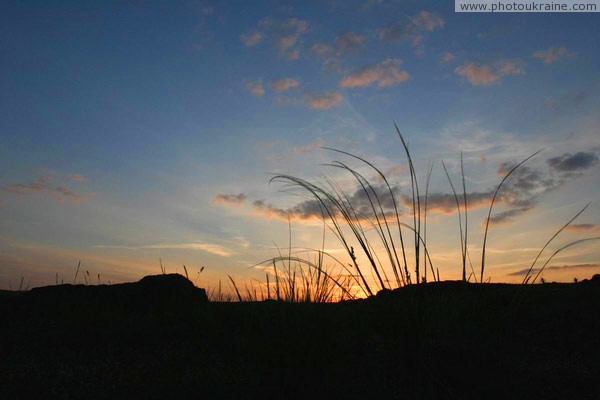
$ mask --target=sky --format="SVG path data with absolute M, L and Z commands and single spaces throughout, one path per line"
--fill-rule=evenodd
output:
M 302 1 L 191 1 L 174 2 L 6 1 L 0 8 L 0 288 L 17 288 L 21 279 L 30 287 L 72 281 L 79 261 L 84 278 L 101 283 L 130 281 L 161 272 L 159 258 L 167 271 L 183 273 L 184 264 L 197 286 L 213 287 L 230 275 L 241 281 L 264 279 L 265 269 L 256 266 L 289 246 L 290 233 L 294 249 L 322 247 L 323 222 L 308 193 L 270 180 L 276 174 L 288 174 L 313 182 L 333 181 L 361 208 L 366 200 L 351 173 L 324 165 L 337 160 L 351 165 L 378 185 L 375 175 L 358 161 L 322 147 L 331 147 L 365 157 L 387 174 L 406 223 L 412 221 L 408 163 L 393 123 L 397 124 L 409 144 L 420 188 L 424 188 L 429 162 L 434 162 L 429 191 L 428 250 L 443 279 L 459 279 L 462 266 L 458 214 L 442 164 L 443 160 L 460 195 L 460 155 L 462 150 L 469 205 L 469 253 L 478 272 L 484 221 L 493 189 L 506 171 L 533 152 L 543 150 L 508 180 L 494 209 L 488 240 L 485 278 L 495 282 L 519 282 L 546 240 L 589 202 L 588 208 L 552 242 L 540 260 L 542 264 L 553 251 L 572 241 L 600 235 L 600 27 L 597 14 L 455 13 L 453 1 L 340 0 Z M 600 273 L 600 247 L 588 241 L 558 254 L 543 273 L 546 280 L 571 281 Z M 342 260 L 349 260 L 332 232 L 326 234 L 325 249 Z M 365 256 L 357 252 L 358 264 L 365 265 Z

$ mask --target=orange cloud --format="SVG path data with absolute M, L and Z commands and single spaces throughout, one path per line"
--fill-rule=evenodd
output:
M 253 94 L 257 96 L 263 96 L 265 92 L 264 89 L 263 84 L 261 79 L 256 79 L 246 83 L 246 88 Z
M 217 193 L 211 201 L 212 204 L 219 204 L 234 205 L 238 206 L 243 204 L 247 198 L 246 194 L 242 193 L 236 195 Z
M 270 82 L 270 87 L 274 90 L 278 92 L 281 92 L 286 91 L 290 89 L 298 87 L 300 84 L 300 80 L 295 78 L 282 78 Z
M 575 225 L 570 225 L 565 229 L 572 231 L 582 231 L 595 232 L 600 231 L 600 224 L 573 224 Z
M 341 93 L 337 91 L 330 91 L 332 92 L 309 93 L 306 94 L 306 100 L 309 107 L 315 109 L 328 109 L 339 105 L 343 101 L 343 97 Z
M 492 64 L 480 64 L 473 62 L 468 62 L 456 68 L 455 73 L 466 78 L 472 85 L 489 85 L 500 81 L 502 77 L 509 75 L 524 74 L 525 72 L 520 61 L 518 60 L 502 60 Z
M 409 78 L 409 74 L 400 68 L 402 61 L 399 59 L 388 59 L 374 65 L 365 67 L 345 77 L 339 82 L 339 86 L 344 87 L 360 87 L 367 86 L 376 82 L 379 87 L 385 87 L 399 84 L 405 81 Z

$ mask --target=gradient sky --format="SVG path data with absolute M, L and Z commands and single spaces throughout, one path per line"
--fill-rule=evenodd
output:
M 600 235 L 600 26 L 597 14 L 455 14 L 453 1 L 320 1 L 292 2 L 272 1 L 166 2 L 2 2 L 0 13 L 0 288 L 16 287 L 22 276 L 32 286 L 55 283 L 56 277 L 71 282 L 77 265 L 104 281 L 121 282 L 160 272 L 159 257 L 169 272 L 180 271 L 185 263 L 199 285 L 211 286 L 228 276 L 262 279 L 264 272 L 251 266 L 278 254 L 275 246 L 288 247 L 288 211 L 291 221 L 294 247 L 319 247 L 322 224 L 311 213 L 309 200 L 284 192 L 281 184 L 268 184 L 272 173 L 290 173 L 313 181 L 327 174 L 351 194 L 356 190 L 351 177 L 321 165 L 340 157 L 320 147 L 329 146 L 363 155 L 387 172 L 398 193 L 408 196 L 406 161 L 393 125 L 394 120 L 409 140 L 420 181 L 424 181 L 429 160 L 434 160 L 428 246 L 443 278 L 456 280 L 461 273 L 459 225 L 441 160 L 458 184 L 460 151 L 464 151 L 467 191 L 472 195 L 470 252 L 478 269 L 482 234 L 481 223 L 492 187 L 501 179 L 500 172 L 536 150 L 543 149 L 508 185 L 490 233 L 487 276 L 494 281 L 518 281 L 546 240 L 588 202 L 592 205 L 550 247 L 546 254 L 575 239 Z M 545 278 L 559 280 L 582 279 L 600 271 L 600 248 L 593 242 L 563 252 L 552 261 Z M 326 248 L 343 258 L 334 236 L 328 236 Z

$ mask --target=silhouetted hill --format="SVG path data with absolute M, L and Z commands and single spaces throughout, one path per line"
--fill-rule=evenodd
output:
M 233 398 L 290 399 L 321 398 L 368 399 L 372 398 L 459 399 L 503 398 L 518 399 L 597 399 L 600 393 L 600 286 L 597 279 L 575 284 L 506 285 L 445 282 L 413 286 L 382 292 L 371 299 L 330 304 L 295 304 L 270 301 L 257 303 L 208 303 L 204 293 L 181 276 L 149 276 L 136 283 L 108 286 L 65 285 L 35 289 L 26 293 L 0 296 L 0 305 L 5 322 L 0 329 L 0 390 L 4 398 L 47 397 L 74 398 Z

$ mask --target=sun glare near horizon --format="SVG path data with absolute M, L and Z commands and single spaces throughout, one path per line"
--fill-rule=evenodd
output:
M 524 280 L 570 282 L 600 274 L 600 204 L 600 28 L 596 14 L 455 14 L 452 4 L 436 1 L 358 1 L 297 3 L 204 1 L 142 4 L 64 3 L 55 7 L 17 2 L 3 6 L 0 72 L 0 289 L 20 289 L 59 283 L 105 284 L 137 280 L 148 274 L 175 272 L 187 275 L 196 286 L 257 298 L 285 297 L 292 281 L 311 282 L 311 289 L 297 288 L 298 296 L 327 301 L 366 296 L 378 290 L 438 279 L 520 283 Z

